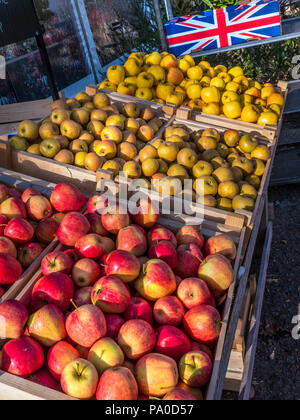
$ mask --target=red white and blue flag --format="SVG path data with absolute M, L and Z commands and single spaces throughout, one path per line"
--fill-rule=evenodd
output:
M 281 35 L 280 14 L 278 1 L 266 1 L 260 0 L 244 5 L 231 6 L 219 9 L 215 9 L 192 16 L 186 16 L 173 19 L 166 24 L 166 31 L 171 53 L 178 57 L 199 50 L 219 49 L 228 46 L 245 43 L 250 39 L 264 39 Z

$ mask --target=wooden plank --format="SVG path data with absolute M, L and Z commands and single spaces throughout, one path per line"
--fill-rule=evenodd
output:
M 53 98 L 48 98 L 50 99 L 46 99 L 28 102 L 8 105 L 2 105 L 0 108 L 0 123 L 6 123 L 17 122 L 29 119 L 32 120 L 42 119 L 49 115 L 49 111 L 50 107 L 53 102 Z

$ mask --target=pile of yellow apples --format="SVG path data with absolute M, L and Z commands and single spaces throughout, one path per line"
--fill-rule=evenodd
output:
M 81 91 L 75 98 L 55 101 L 52 105 L 50 117 L 38 124 L 30 120 L 22 121 L 18 127 L 18 135 L 10 138 L 10 144 L 14 149 L 49 158 L 61 163 L 72 165 L 95 172 L 100 169 L 111 171 L 116 176 L 121 169 L 130 176 L 133 176 L 136 170 L 136 164 L 134 160 L 137 156 L 140 149 L 144 147 L 145 142 L 151 141 L 164 123 L 156 116 L 150 108 L 141 107 L 133 102 L 118 107 L 106 94 L 98 93 L 92 97 Z
M 188 55 L 179 60 L 173 55 L 166 52 L 161 53 L 155 52 L 146 55 L 140 52 L 135 52 L 130 55 L 124 66 L 118 65 L 111 66 L 107 72 L 107 80 L 100 83 L 99 88 L 163 104 L 170 103 L 179 107 L 184 104 L 197 111 L 243 121 L 260 125 L 277 125 L 284 102 L 282 92 L 270 83 L 262 84 L 245 76 L 242 68 L 238 66 L 233 67 L 229 69 L 223 65 L 211 66 L 209 62 L 203 61 L 196 65 L 194 59 Z

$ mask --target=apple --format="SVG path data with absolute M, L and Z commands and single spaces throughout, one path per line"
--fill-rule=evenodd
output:
M 5 292 L 3 288 L 1 286 L 0 289 L 0 298 L 2 298 L 4 296 Z M 1 366 L 1 362 L 0 364 Z
M 61 375 L 63 370 L 67 364 L 76 359 L 80 357 L 79 353 L 72 345 L 65 341 L 60 341 L 50 348 L 48 352 L 47 359 L 47 364 L 49 371 L 53 377 L 58 381 L 60 381 Z
M 105 317 L 107 325 L 107 337 L 116 338 L 118 335 L 119 331 L 121 327 L 124 323 L 125 322 L 123 318 L 119 315 L 115 314 L 105 314 Z
M 62 244 L 68 246 L 73 247 L 80 238 L 88 233 L 90 229 L 90 225 L 88 221 L 85 216 L 80 213 L 76 212 L 71 212 L 66 214 L 57 231 L 57 237 Z
M 116 245 L 114 241 L 110 238 L 103 236 L 102 239 L 104 243 L 105 253 L 105 254 L 109 254 L 110 253 L 116 249 Z M 101 259 L 103 257 L 102 255 Z
M 191 309 L 199 305 L 206 304 L 210 304 L 212 299 L 212 295 L 206 283 L 202 280 L 198 278 L 185 278 L 180 284 L 177 290 L 177 295 L 178 297 L 187 309 Z
M 194 351 L 200 351 L 206 353 L 210 358 L 212 362 L 213 360 L 213 354 L 210 348 L 207 346 L 203 344 L 197 343 L 199 342 L 192 341 L 191 346 L 191 350 Z
M 132 297 L 130 301 L 130 303 L 124 315 L 126 321 L 134 319 L 142 319 L 146 321 L 147 321 L 151 326 L 153 322 L 152 309 L 148 302 L 144 299 L 139 297 Z
M 67 310 L 70 304 L 70 300 L 73 298 L 74 290 L 74 285 L 70 277 L 65 274 L 61 273 L 52 273 L 42 277 L 34 286 L 31 295 L 31 305 L 32 313 L 39 309 L 46 304 L 51 304 L 55 305 L 59 308 L 64 312 Z
M 33 239 L 34 235 L 34 230 L 32 226 L 27 220 L 20 218 L 15 218 L 11 220 L 10 220 L 7 226 L 5 227 L 4 234 L 7 238 L 11 239 L 15 244 L 20 245 L 25 244 L 29 242 Z
M 130 282 L 134 280 L 139 276 L 140 270 L 140 263 L 136 256 L 126 251 L 119 250 L 115 250 L 109 254 L 106 260 L 106 274 L 117 277 L 125 283 Z
M 17 258 L 17 251 L 16 247 L 12 241 L 8 238 L 3 236 L 0 236 L 0 253 L 9 255 L 14 258 Z
M 89 213 L 85 215 L 90 224 L 90 233 L 99 234 L 97 235 L 106 236 L 109 234 L 104 228 L 102 224 L 101 217 L 101 216 L 95 213 Z
M 92 398 L 95 394 L 97 389 L 99 378 L 97 371 L 93 364 L 86 360 L 78 358 L 72 361 L 66 365 L 62 372 L 61 377 L 61 386 L 63 391 L 68 395 L 74 398 L 82 400 L 88 400 Z
M 5 254 L 0 254 L 0 285 L 9 285 L 15 283 L 20 277 L 22 272 L 22 268 L 20 263 L 14 258 L 9 255 Z
M 19 338 L 10 341 L 4 345 L 2 353 L 2 369 L 5 371 L 14 375 L 26 378 L 33 373 L 41 369 L 44 363 L 44 353 L 42 348 L 39 343 L 30 337 L 23 336 Z
M 101 278 L 94 284 L 91 297 L 92 303 L 100 308 L 107 313 L 123 313 L 127 308 L 130 302 L 130 293 L 128 288 L 119 278 L 112 276 L 106 276 Z
M 197 276 L 198 271 L 200 264 L 204 259 L 204 257 L 199 247 L 194 242 L 189 244 L 184 244 L 180 245 L 177 249 L 178 263 L 175 269 L 175 273 L 184 279 L 187 278 Z
M 76 343 L 84 347 L 89 348 L 97 341 L 101 338 L 105 336 L 107 330 L 106 321 L 103 312 L 97 307 L 93 305 L 83 305 L 74 311 L 67 317 L 66 322 L 66 329 L 69 337 Z
M 138 399 L 138 386 L 135 378 L 131 371 L 127 368 L 122 366 L 118 367 L 111 368 L 104 372 L 100 379 L 96 395 L 96 399 L 99 401 L 104 400 L 113 401 L 124 400 L 130 400 L 130 401 Z
M 74 293 L 74 295 L 73 300 L 76 307 L 78 307 L 89 304 L 92 304 L 91 299 L 91 297 L 92 287 L 84 287 L 79 289 Z
M 179 366 L 179 373 L 181 378 L 183 382 L 192 387 L 202 387 L 206 385 L 209 381 L 211 376 L 212 370 L 212 361 L 206 353 L 199 351 L 191 351 L 186 354 L 180 359 Z
M 96 342 L 91 348 L 88 355 L 88 359 L 96 368 L 100 376 L 108 369 L 122 365 L 124 361 L 124 355 L 121 349 L 117 343 L 111 338 L 105 337 Z
M 160 212 L 158 207 L 152 201 L 148 199 L 142 198 L 139 202 L 138 206 L 135 211 L 134 214 L 131 214 L 134 222 L 139 225 L 145 229 L 149 229 L 155 225 L 159 219 L 160 217 Z
M 205 240 L 202 234 L 201 234 L 196 226 L 192 226 L 186 225 L 182 227 L 181 227 L 176 236 L 177 241 L 179 246 L 180 245 L 191 244 L 195 244 L 202 250 L 203 247 L 205 243 Z
M 39 256 L 43 251 L 43 249 L 40 243 L 35 243 L 33 242 L 26 245 L 19 247 L 18 252 L 18 260 L 24 268 L 28 268 Z
M 0 303 L 0 335 L 1 339 L 16 339 L 21 337 L 24 331 L 24 328 L 27 322 L 28 318 L 28 312 L 25 306 L 21 302 L 14 300 L 8 300 Z
M 135 287 L 139 294 L 146 299 L 151 301 L 155 301 L 160 298 L 170 295 L 174 293 L 176 289 L 176 283 L 175 276 L 168 264 L 161 260 L 157 259 L 153 259 L 148 261 L 143 268 L 143 272 L 140 276 L 135 283 Z
M 8 223 L 8 219 L 7 217 L 0 214 L 0 236 L 3 236 L 4 235 L 4 231 L 6 226 Z
M 51 205 L 49 201 L 46 197 L 39 195 L 34 195 L 28 199 L 26 203 L 26 207 L 29 218 L 35 221 L 39 221 L 47 218 L 52 216 L 53 210 Z
M 104 247 L 104 243 L 101 236 L 96 234 L 91 233 L 81 237 L 77 242 L 76 241 L 75 247 L 83 257 L 88 258 L 94 259 L 98 259 L 103 255 L 105 250 Z
M 51 218 L 40 221 L 37 227 L 36 226 L 35 234 L 38 241 L 46 245 L 51 243 L 54 239 L 56 236 L 57 231 L 59 227 L 59 224 L 52 218 Z
M 181 400 L 199 400 L 193 394 L 186 390 L 176 387 L 165 395 L 163 398 L 163 400 L 174 400 L 172 401 Z
M 34 188 L 28 188 L 23 191 L 21 198 L 24 204 L 26 204 L 26 203 L 31 197 L 36 196 L 41 196 L 41 192 L 38 190 Z
M 42 369 L 37 372 L 30 375 L 27 379 L 28 380 L 35 383 L 48 388 L 52 389 L 56 391 L 60 391 L 60 387 L 59 385 L 46 369 Z
M 88 258 L 84 258 L 76 262 L 72 270 L 72 278 L 75 284 L 79 287 L 84 287 L 93 286 L 96 281 L 100 278 L 101 274 L 101 270 L 99 265 L 93 260 Z
M 131 225 L 124 228 L 119 231 L 117 237 L 117 249 L 127 251 L 134 255 L 138 257 L 144 255 L 147 249 L 147 240 L 145 232 L 140 226 L 136 225 Z
M 154 259 L 160 259 L 164 261 L 173 269 L 177 266 L 178 262 L 178 258 L 176 250 L 174 246 L 171 242 L 163 240 L 156 244 L 152 245 L 153 246 L 149 249 L 148 254 L 149 258 Z
M 119 331 L 117 340 L 119 345 L 125 354 L 128 359 L 135 360 L 139 359 L 146 354 L 151 352 L 155 348 L 156 336 L 154 330 L 151 325 L 147 322 L 141 319 L 134 319 L 126 322 L 122 325 Z
M 0 204 L 4 201 L 8 199 L 10 197 L 9 190 L 4 184 L 0 184 Z
M 159 242 L 164 240 L 166 241 L 170 241 L 176 249 L 177 247 L 177 241 L 175 235 L 168 229 L 163 226 L 156 224 L 151 229 L 148 234 L 148 243 L 149 247 Z
M 220 254 L 232 260 L 234 260 L 236 257 L 237 250 L 234 242 L 230 236 L 223 234 L 212 237 L 210 237 L 207 241 L 205 247 L 205 252 L 207 256 L 215 254 Z
M 36 312 L 30 316 L 27 324 L 29 335 L 37 341 L 42 345 L 46 347 L 51 347 L 56 343 L 66 338 L 66 334 L 64 314 L 59 308 L 52 304 L 41 307 L 37 312 Z
M 155 350 L 158 353 L 163 354 L 172 358 L 176 361 L 180 359 L 183 355 L 191 350 L 191 343 L 189 339 L 182 331 L 177 328 L 169 325 L 165 325 L 158 328 L 156 332 L 157 336 L 157 340 Z
M 71 184 L 63 183 L 56 185 L 51 195 L 50 201 L 52 205 L 56 211 L 65 213 L 66 212 L 77 212 L 81 210 L 85 202 L 85 198 L 83 194 L 79 190 L 77 187 Z
M 22 194 L 23 193 L 15 188 L 9 188 L 9 196 L 13 198 L 20 199 L 21 201 Z
M 140 392 L 146 396 L 158 397 L 158 398 L 163 396 L 173 389 L 177 385 L 179 377 L 176 362 L 171 358 L 162 354 L 154 353 L 150 353 L 141 358 L 136 365 L 136 376 Z
M 210 255 L 200 264 L 198 272 L 198 276 L 205 281 L 215 297 L 219 297 L 224 295 L 227 290 L 228 290 L 234 279 L 234 272 L 231 264 L 229 260 L 224 256 L 219 254 Z
M 182 321 L 185 313 L 183 304 L 181 302 L 177 297 L 173 296 L 166 296 L 156 301 L 153 310 L 153 314 L 156 322 L 161 325 L 168 325 L 177 327 Z
M 96 213 L 101 213 L 104 208 L 107 207 L 108 201 L 109 200 L 101 195 L 93 195 L 88 201 L 87 206 L 87 210 L 89 214 Z
M 59 273 L 70 274 L 70 273 L 72 269 L 72 261 L 70 257 L 68 255 L 61 251 L 55 251 L 48 254 L 42 259 L 41 266 L 42 271 L 44 276 L 45 276 L 52 273 Z
M 207 305 L 200 305 L 191 309 L 186 313 L 184 317 L 183 324 L 185 330 L 192 339 L 196 341 L 209 346 L 210 347 L 214 345 L 218 339 L 220 334 L 221 328 L 221 317 L 219 312 L 214 307 Z
M 127 227 L 130 223 L 130 219 L 128 214 L 125 210 L 118 206 L 110 206 L 112 207 L 107 207 L 103 213 L 101 215 L 101 219 L 103 227 L 110 233 L 117 235 L 120 230 Z
M 26 219 L 27 215 L 26 207 L 25 206 L 21 199 L 12 197 L 9 197 L 9 198 L 2 202 L 0 206 L 0 214 L 7 217 L 10 220 L 16 218 L 22 218 Z

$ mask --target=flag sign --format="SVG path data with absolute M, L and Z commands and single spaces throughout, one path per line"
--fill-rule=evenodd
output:
M 244 5 L 231 6 L 219 9 L 210 10 L 193 16 L 186 16 L 173 19 L 166 24 L 166 29 L 170 52 L 178 57 L 198 50 L 204 50 L 217 49 L 233 45 L 245 43 L 247 40 L 264 39 L 281 35 L 280 14 L 279 5 L 278 1 L 266 1 L 260 0 Z

